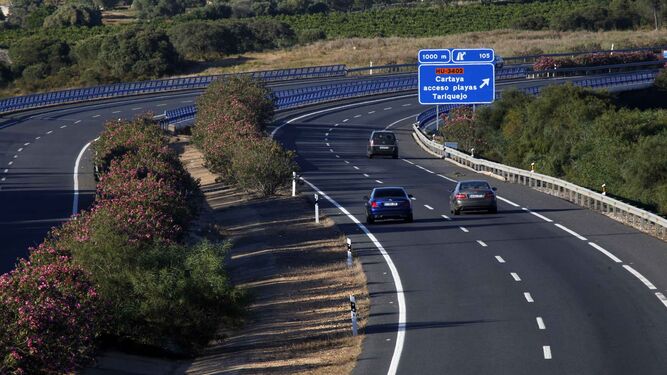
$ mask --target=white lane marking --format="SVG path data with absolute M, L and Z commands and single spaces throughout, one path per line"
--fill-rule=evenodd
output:
M 636 277 L 651 290 L 653 290 L 657 289 L 651 282 L 640 273 L 630 266 L 628 265 L 623 265 L 623 269 L 624 267 L 625 269 Z
M 527 302 L 531 303 L 535 302 L 534 301 L 530 293 L 528 292 L 524 292 L 524 296 L 527 301 Z
M 488 246 L 484 241 L 478 240 L 477 239 L 477 243 L 481 246 L 484 247 L 488 247 Z
M 30 145 L 30 142 L 26 142 L 25 144 L 24 142 L 24 146 L 26 146 Z
M 327 138 L 325 138 L 324 141 L 327 142 L 330 140 Z
M 13 157 L 14 159 L 18 158 L 18 155 L 14 155 Z
M 542 318 L 541 317 L 537 317 L 536 319 L 538 327 L 541 330 L 545 330 L 546 328 L 546 327 Z
M 391 272 L 395 286 L 399 312 L 397 332 L 396 342 L 389 369 L 387 375 L 395 375 L 397 371 L 404 343 L 406 327 L 406 303 L 402 283 L 398 272 L 391 258 L 384 248 L 374 235 L 355 217 L 333 199 L 314 185 L 302 177 L 301 179 L 305 182 L 319 194 L 335 206 L 359 227 L 373 243 L 382 255 Z
M 429 173 L 434 174 L 434 172 L 419 165 L 415 165 L 419 168 Z
M 400 159 L 410 164 L 415 165 L 415 163 L 409 160 L 405 159 Z
M 194 101 L 192 100 L 183 100 L 185 101 L 181 101 L 181 103 L 190 103 Z
M 3 173 L 8 173 L 9 169 L 4 169 Z
M 16 151 L 18 152 L 22 152 L 23 148 L 20 148 Z
M 163 107 L 167 105 L 164 103 L 159 103 L 161 104 L 157 104 L 156 107 Z
M 459 227 L 463 232 L 467 233 L 470 231 L 466 228 L 461 226 Z
M 329 135 L 328 131 L 325 135 L 327 138 Z M 329 130 L 331 130 L 330 128 Z
M 557 223 L 555 226 L 567 232 L 581 240 L 586 241 L 587 239 L 576 232 L 562 225 Z
M 102 115 L 97 114 L 99 115 L 95 115 L 91 117 L 93 118 L 97 118 L 101 116 Z
M 59 127 L 62 129 L 68 127 L 66 126 L 68 125 L 63 125 Z
M 500 263 L 505 263 L 505 260 L 500 256 L 495 256 L 495 259 Z
M 359 114 L 360 115 L 355 115 L 354 118 L 358 118 L 363 116 Z
M 457 181 L 453 179 L 448 177 L 441 174 L 437 174 L 437 176 L 438 176 L 449 181 L 453 182 L 457 182 Z
M 408 104 L 404 104 L 401 106 L 406 107 L 411 105 L 411 103 L 406 103 Z
M 77 124 L 81 122 L 83 120 L 78 120 L 73 123 L 76 124 Z
M 393 108 L 391 107 L 386 107 L 382 110 L 390 110 Z
M 353 166 L 354 169 L 359 170 L 359 167 L 355 166 Z
M 340 155 L 336 155 L 336 158 L 340 158 Z
M 414 97 L 416 94 L 407 94 L 407 95 L 378 99 L 355 103 L 334 107 L 328 108 L 321 110 L 305 114 L 291 119 L 287 121 L 283 124 L 277 127 L 270 133 L 270 137 L 274 137 L 279 130 L 286 125 L 298 120 L 315 115 L 322 113 L 329 112 L 345 108 L 357 106 L 362 106 L 368 104 L 380 102 L 400 99 L 410 97 Z M 346 122 L 350 119 L 344 119 L 343 122 Z
M 667 297 L 666 297 L 660 292 L 656 292 L 655 294 L 656 296 L 665 307 L 667 307 Z
M 345 161 L 346 164 L 350 164 L 350 162 L 346 160 Z
M 404 118 L 398 120 L 388 125 L 384 128 L 386 130 L 399 123 L 407 119 L 411 119 L 415 117 L 418 114 L 415 114 L 408 116 Z
M 375 182 L 379 184 L 383 184 L 384 183 L 380 180 L 375 180 Z
M 428 205 L 425 205 L 423 206 L 430 210 L 434 210 L 434 208 Z
M 341 122 L 347 122 L 350 120 L 346 118 L 347 119 L 345 119 Z
M 522 280 L 521 279 L 517 273 L 513 272 L 511 273 L 510 274 L 514 280 L 518 282 Z
M 142 107 L 136 107 L 134 108 L 130 109 L 133 111 L 134 111 L 142 109 Z
M 6 179 L 6 177 L 2 177 L 1 181 L 5 181 Z
M 451 221 L 452 219 L 446 215 L 442 214 L 444 215 L 441 215 L 444 219 L 449 220 Z
M 112 114 L 115 114 L 123 112 L 119 110 L 118 110 L 117 111 L 113 111 Z
M 336 127 L 340 125 L 338 123 L 333 126 Z
M 13 163 L 13 161 L 11 161 L 7 163 L 9 164 L 7 165 L 12 165 Z
M 47 132 L 46 133 L 46 134 L 50 134 L 54 131 L 51 130 Z
M 497 198 L 504 202 L 509 204 L 515 207 L 519 207 L 520 205 L 513 202 L 507 199 L 500 196 L 497 196 Z
M 364 175 L 363 173 L 364 177 L 368 177 L 366 178 L 370 177 L 368 174 L 364 173 Z
M 527 208 L 523 207 L 521 209 L 547 222 L 552 222 L 554 221 L 538 213 L 534 212 Z
M 543 346 L 543 349 L 544 359 L 552 359 L 552 355 L 550 346 Z
M 99 137 L 94 140 L 87 143 L 80 151 L 76 159 L 74 167 L 73 180 L 74 183 L 73 186 L 74 193 L 72 207 L 72 215 L 75 215 L 78 211 L 79 186 L 78 173 L 80 161 L 84 153 L 93 141 L 96 141 Z
M 601 252 L 611 259 L 615 262 L 618 263 L 622 263 L 622 261 L 611 253 L 605 249 L 598 245 L 592 242 L 588 242 L 589 245 Z
M 334 128 L 329 128 L 328 131 L 331 132 L 333 129 Z M 329 133 L 326 133 L 327 137 L 329 134 Z
M 332 154 L 334 151 L 333 149 L 329 149 L 329 150 Z
M 41 137 L 42 136 L 39 136 L 35 137 L 35 140 L 39 140 Z
M 325 146 L 330 147 L 330 144 L 328 143 L 325 144 L 327 145 Z
M 368 114 L 372 114 L 376 112 L 377 111 L 369 111 Z

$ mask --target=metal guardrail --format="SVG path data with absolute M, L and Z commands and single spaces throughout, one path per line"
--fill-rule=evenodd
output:
M 570 52 L 549 54 L 531 55 L 524 56 L 504 57 L 505 62 L 511 62 L 515 61 L 519 63 L 530 63 L 534 62 L 537 58 L 544 57 L 560 57 L 569 56 L 573 57 L 578 56 L 589 54 L 616 53 L 626 52 L 630 52 L 651 51 L 656 52 L 664 50 L 667 50 L 667 46 L 653 46 L 655 47 L 633 48 L 629 49 L 609 50 L 588 51 L 576 52 Z

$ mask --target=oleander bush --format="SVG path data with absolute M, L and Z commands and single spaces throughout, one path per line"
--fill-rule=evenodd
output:
M 554 57 L 544 56 L 537 59 L 533 66 L 533 70 L 538 71 L 543 71 L 558 68 L 585 67 L 643 62 L 654 61 L 658 61 L 658 56 L 654 53 L 650 51 L 638 51 L 634 52 L 617 52 L 612 54 L 606 53 L 596 53 L 581 55 L 573 57 Z
M 257 140 L 250 141 L 246 141 L 233 152 L 231 159 L 231 168 L 234 172 L 235 181 L 239 186 L 247 191 L 257 191 L 263 196 L 270 196 L 276 193 L 279 188 L 288 184 L 292 177 L 292 172 L 297 170 L 297 166 L 294 160 L 295 156 L 294 152 L 284 150 L 281 145 L 271 138 L 264 137 Z

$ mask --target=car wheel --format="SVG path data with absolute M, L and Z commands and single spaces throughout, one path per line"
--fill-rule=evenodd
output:
M 453 214 L 456 215 L 460 215 L 461 211 L 460 209 L 454 209 Z
M 366 219 L 366 223 L 369 224 L 373 224 L 375 220 L 374 219 L 372 216 L 368 215 L 367 215 Z
M 398 153 L 394 153 L 392 156 L 393 159 L 397 159 L 398 157 Z
M 373 154 L 368 154 L 368 158 L 371 159 L 373 158 Z
M 405 222 L 410 223 L 414 221 L 413 216 L 413 214 L 408 215 L 405 219 Z

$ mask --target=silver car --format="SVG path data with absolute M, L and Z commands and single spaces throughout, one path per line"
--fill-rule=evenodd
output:
M 450 210 L 454 215 L 458 215 L 463 211 L 487 211 L 493 213 L 497 212 L 496 188 L 489 185 L 489 183 L 483 180 L 467 180 L 463 181 L 459 181 L 450 196 Z
M 367 154 L 368 158 L 372 158 L 377 155 L 381 155 L 390 156 L 395 159 L 398 158 L 398 141 L 394 133 L 390 131 L 373 131 L 369 139 L 367 149 Z

